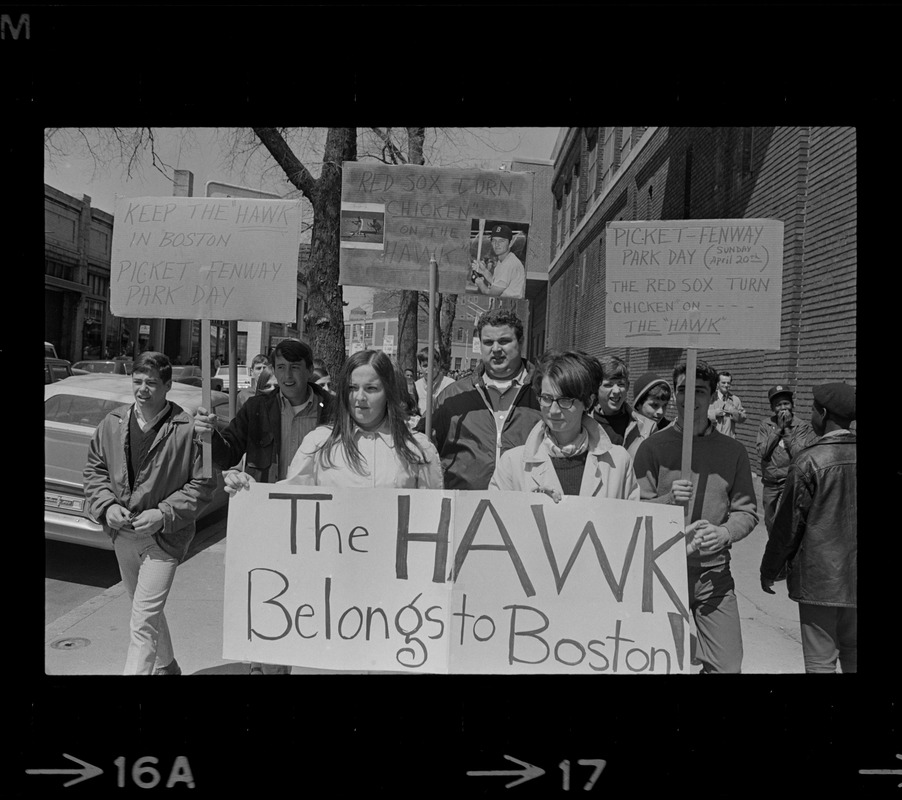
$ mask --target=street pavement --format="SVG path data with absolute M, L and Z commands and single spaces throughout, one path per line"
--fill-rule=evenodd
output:
M 198 533 L 187 560 L 179 566 L 166 606 L 166 611 L 177 659 L 184 675 L 225 674 L 247 674 L 248 664 L 222 659 L 224 569 L 227 519 L 223 517 Z M 732 570 L 736 584 L 744 645 L 743 673 L 804 673 L 796 603 L 787 598 L 785 581 L 775 585 L 776 595 L 768 595 L 760 589 L 758 569 L 766 541 L 764 523 L 760 521 L 750 536 L 732 547 Z M 124 666 L 128 637 L 130 602 L 121 581 L 45 627 L 45 673 L 49 675 L 120 675 Z M 761 506 L 761 484 L 756 475 L 754 481 L 760 510 Z M 301 674 L 316 671 L 294 667 L 293 674 Z

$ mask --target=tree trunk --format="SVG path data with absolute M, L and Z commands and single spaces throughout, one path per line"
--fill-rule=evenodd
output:
M 311 242 L 311 266 L 308 272 L 308 301 L 312 323 L 311 343 L 315 356 L 324 360 L 331 375 L 337 375 L 345 361 L 345 349 L 342 288 L 339 284 L 339 259 L 342 162 L 356 160 L 356 128 L 329 128 L 320 178 L 316 181 L 313 202 L 314 217 Z
M 399 319 L 398 325 L 399 337 L 398 359 L 402 369 L 413 369 L 415 374 L 417 370 L 418 318 L 419 304 L 417 291 L 403 290 L 401 294 L 398 313 Z M 425 128 L 407 127 L 408 143 L 408 163 L 415 165 L 420 165 L 424 164 L 423 147 L 425 135 Z M 426 264 L 424 268 L 428 269 L 430 265 Z
M 313 206 L 314 217 L 311 242 L 310 265 L 307 277 L 309 317 L 312 327 L 310 342 L 315 357 L 323 359 L 332 375 L 336 375 L 345 361 L 345 350 L 342 287 L 338 284 L 339 270 L 339 245 L 342 162 L 357 160 L 357 128 L 329 128 L 323 158 L 323 168 L 319 178 L 315 179 L 295 155 L 276 128 L 254 128 L 255 133 L 285 173 L 290 182 L 306 196 Z
M 450 370 L 452 367 L 451 361 L 452 335 L 453 325 L 455 320 L 457 303 L 458 298 L 456 294 L 442 294 L 443 301 L 441 310 L 439 346 L 441 354 L 442 362 L 446 370 Z

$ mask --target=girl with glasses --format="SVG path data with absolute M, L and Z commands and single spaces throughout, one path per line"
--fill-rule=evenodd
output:
M 621 499 L 639 500 L 639 487 L 633 472 L 632 459 L 622 446 L 613 444 L 599 424 L 592 419 L 591 413 L 603 375 L 598 361 L 580 350 L 544 353 L 534 375 L 532 386 L 539 399 L 542 420 L 530 432 L 524 445 L 510 449 L 502 455 L 488 489 L 547 493 L 558 503 L 566 494 Z

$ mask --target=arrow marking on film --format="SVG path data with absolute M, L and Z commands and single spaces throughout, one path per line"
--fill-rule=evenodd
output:
M 880 770 L 859 770 L 859 774 L 879 774 L 898 775 L 902 775 L 902 769 L 893 770 L 885 769 Z M 902 754 L 896 754 L 896 759 L 902 759 Z M 897 786 L 902 788 L 902 782 Z
M 26 774 L 53 774 L 74 775 L 78 776 L 63 784 L 64 788 L 97 776 L 103 773 L 102 769 L 88 763 L 68 754 L 63 753 L 64 757 L 81 765 L 79 769 L 26 769 Z
M 510 788 L 520 783 L 527 781 L 545 774 L 545 770 L 510 756 L 504 755 L 505 758 L 520 765 L 526 769 L 520 770 L 471 771 L 466 772 L 468 776 L 519 776 L 518 779 L 506 784 L 505 788 Z

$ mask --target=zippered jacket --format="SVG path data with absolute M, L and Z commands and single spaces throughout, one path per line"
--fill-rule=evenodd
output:
M 163 513 L 163 528 L 153 536 L 161 548 L 181 561 L 185 556 L 195 533 L 195 521 L 200 511 L 212 498 L 216 483 L 214 478 L 202 478 L 201 445 L 194 440 L 193 417 L 170 400 L 171 413 L 159 430 L 146 456 L 135 474 L 134 487 L 129 487 L 128 464 L 130 457 L 128 441 L 129 420 L 134 406 L 123 406 L 110 412 L 100 423 L 90 444 L 87 462 L 83 472 L 85 494 L 91 515 L 101 522 L 107 534 L 114 540 L 118 533 L 106 524 L 106 509 L 115 503 L 135 514 L 157 508 Z
M 451 385 L 440 393 L 433 415 L 433 440 L 439 452 L 444 473 L 445 489 L 486 490 L 494 472 L 498 456 L 511 448 L 524 444 L 531 430 L 542 419 L 538 399 L 531 387 L 535 367 L 524 361 L 528 373 L 519 388 L 499 433 L 496 424 L 496 415 L 488 396 L 484 380 L 484 364 L 478 364 L 475 372 Z M 419 426 L 424 427 L 425 423 L 422 419 Z

